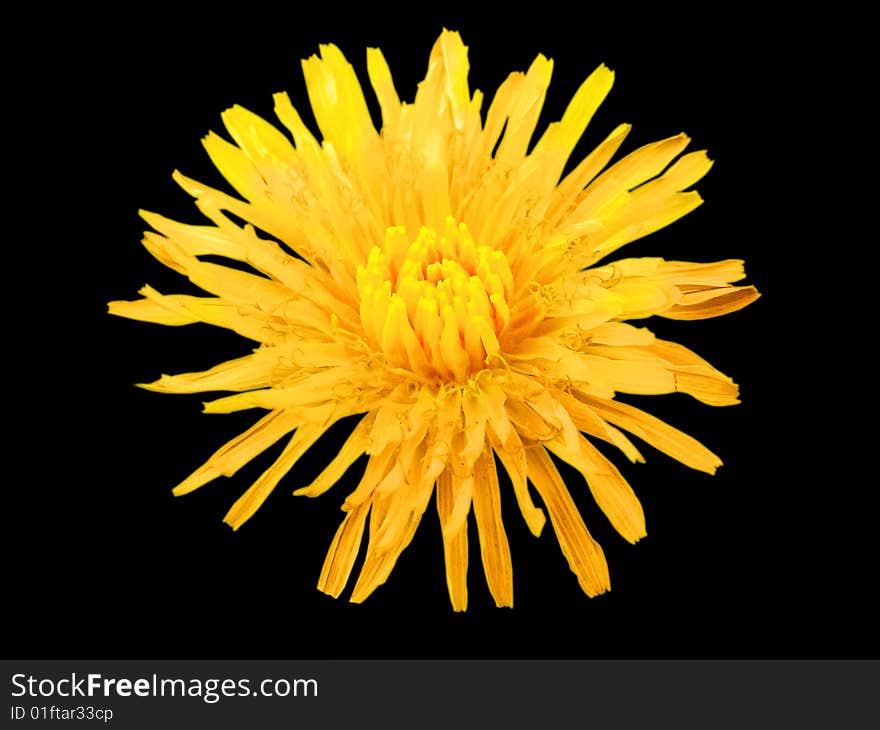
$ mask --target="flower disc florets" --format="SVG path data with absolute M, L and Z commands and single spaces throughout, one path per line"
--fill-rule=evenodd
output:
M 382 352 L 389 366 L 410 371 L 418 380 L 462 383 L 498 360 L 505 335 L 509 335 L 514 280 L 505 253 L 474 242 L 466 225 L 448 217 L 440 233 L 426 226 L 421 228 L 415 240 L 411 242 L 404 227 L 387 228 L 384 247 L 371 249 L 366 265 L 357 266 L 357 278 L 361 320 L 371 346 Z

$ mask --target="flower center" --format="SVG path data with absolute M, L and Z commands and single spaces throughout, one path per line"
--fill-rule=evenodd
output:
M 491 359 L 500 353 L 499 337 L 510 322 L 509 298 L 513 287 L 513 277 L 505 254 L 486 246 L 475 244 L 465 224 L 448 217 L 442 232 L 424 226 L 412 242 L 403 227 L 387 228 L 383 247 L 373 246 L 365 266 L 358 266 L 357 275 L 361 321 L 370 344 L 381 352 L 391 367 L 403 368 L 426 378 L 461 382 L 488 366 Z

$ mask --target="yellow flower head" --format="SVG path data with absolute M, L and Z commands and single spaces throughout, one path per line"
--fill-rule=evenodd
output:
M 294 493 L 314 497 L 328 490 L 363 453 L 370 457 L 358 486 L 343 502 L 344 518 L 332 542 L 318 582 L 318 589 L 337 597 L 347 584 L 369 518 L 368 551 L 350 599 L 359 603 L 387 579 L 434 495 L 442 531 L 449 594 L 455 611 L 467 608 L 467 519 L 473 510 L 487 583 L 498 606 L 513 604 L 511 556 L 501 516 L 496 456 L 510 477 L 513 495 L 532 534 L 540 535 L 547 513 L 569 565 L 587 594 L 594 597 L 611 587 L 601 547 L 592 539 L 550 455 L 554 454 L 581 472 L 599 506 L 622 536 L 633 543 L 646 534 L 642 506 L 616 468 L 592 445 L 595 438 L 617 446 L 632 461 L 643 461 L 628 432 L 694 469 L 714 473 L 721 460 L 692 438 L 615 397 L 615 393 L 656 394 L 683 392 L 713 406 L 737 403 L 737 385 L 694 353 L 627 322 L 652 316 L 696 320 L 738 310 L 759 296 L 753 287 L 730 285 L 744 277 L 742 262 L 691 263 L 644 258 L 600 262 L 623 245 L 670 224 L 702 203 L 691 187 L 712 165 L 703 151 L 680 155 L 690 140 L 683 134 L 646 145 L 608 166 L 630 129 L 621 124 L 563 179 L 568 157 L 612 85 L 614 73 L 602 65 L 581 85 L 562 117 L 529 149 L 551 74 L 552 62 L 540 54 L 526 73 L 513 73 L 502 83 L 483 117 L 481 92 L 469 90 L 467 49 L 456 32 L 442 32 L 412 104 L 401 102 L 381 51 L 367 50 L 367 70 L 383 116 L 377 133 L 355 73 L 338 48 L 330 44 L 302 63 L 310 101 L 323 141 L 315 139 L 284 93 L 275 95 L 275 112 L 294 140 L 241 106 L 227 110 L 222 118 L 234 144 L 210 133 L 203 142 L 214 164 L 242 197 L 234 197 L 174 173 L 212 225 L 185 225 L 146 211 L 145 247 L 161 262 L 181 273 L 212 296 L 163 295 L 147 285 L 140 300 L 111 302 L 112 314 L 174 326 L 202 322 L 230 329 L 256 343 L 253 353 L 202 372 L 165 376 L 145 388 L 168 393 L 234 391 L 204 406 L 211 414 L 258 408 L 267 413 L 175 488 L 178 496 L 237 470 L 281 438 L 289 439 L 281 455 L 231 508 L 224 521 L 236 529 L 251 517 L 287 472 L 333 423 L 350 415 L 364 416 L 316 481 Z M 230 268 L 201 259 L 208 254 L 246 263 Z M 533 503 L 529 480 L 544 506 Z

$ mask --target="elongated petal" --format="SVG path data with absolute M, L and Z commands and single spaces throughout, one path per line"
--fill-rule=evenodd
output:
M 375 589 L 386 581 L 401 553 L 412 539 L 430 498 L 437 475 L 434 469 L 433 462 L 429 461 L 423 473 L 422 479 L 415 485 L 410 503 L 413 507 L 406 515 L 398 531 L 398 537 L 395 543 L 384 550 L 378 550 L 375 542 L 371 540 L 362 568 L 350 600 L 355 603 L 359 603 L 366 599 Z
M 437 500 L 437 507 L 443 538 L 447 586 L 454 611 L 464 611 L 467 607 L 467 580 L 468 550 L 466 512 L 464 518 L 456 516 L 457 508 L 457 503 L 461 503 L 461 495 L 467 495 L 467 509 L 470 509 L 470 495 L 466 485 L 467 480 L 462 480 L 454 476 L 448 468 L 438 477 L 436 490 Z M 470 483 L 471 489 L 473 480 L 471 477 Z
M 553 68 L 553 63 L 541 54 L 533 62 L 525 76 L 521 79 L 501 142 L 494 158 L 503 165 L 513 165 L 524 157 L 542 109 Z
M 612 444 L 619 448 L 632 462 L 644 462 L 644 458 L 628 438 L 621 432 L 595 413 L 589 406 L 569 394 L 555 389 L 553 394 L 568 412 L 578 429 L 583 432 Z
M 495 439 L 492 443 L 494 449 L 509 475 L 511 480 L 518 505 L 525 521 L 531 533 L 537 537 L 541 535 L 546 519 L 543 511 L 535 505 L 529 493 L 527 483 L 528 470 L 525 449 L 517 434 L 513 431 L 507 444 L 503 445 Z
M 526 450 L 530 478 L 544 501 L 563 553 L 584 592 L 592 597 L 611 589 L 607 563 L 602 549 L 592 538 L 574 504 L 568 491 L 544 447 L 533 447 Z
M 377 485 L 384 480 L 389 472 L 393 467 L 397 449 L 397 445 L 389 445 L 383 452 L 370 456 L 364 473 L 357 487 L 346 499 L 343 504 L 343 510 L 349 511 L 369 500 Z
M 616 198 L 659 174 L 687 145 L 690 140 L 685 134 L 679 135 L 645 145 L 625 157 L 599 176 L 585 193 L 578 208 L 573 214 L 574 218 L 584 215 L 593 215 L 596 211 L 613 204 Z
M 656 448 L 691 468 L 713 474 L 722 462 L 717 456 L 693 438 L 658 419 L 636 408 L 619 402 L 604 400 L 582 394 L 581 399 L 602 417 L 642 439 Z
M 325 428 L 310 425 L 299 427 L 285 449 L 273 465 L 263 473 L 245 494 L 240 497 L 225 516 L 224 521 L 236 530 L 254 514 L 277 485 L 279 481 L 293 466 L 298 460 L 320 436 Z
M 384 128 L 392 129 L 396 125 L 400 115 L 400 101 L 386 60 L 380 49 L 374 48 L 367 48 L 367 65 L 369 77 L 381 109 Z
M 347 513 L 336 533 L 327 554 L 318 582 L 318 589 L 336 598 L 340 595 L 348 580 L 354 565 L 363 535 L 366 517 L 369 511 L 369 503 L 364 503 Z
M 439 39 L 442 54 L 446 85 L 445 93 L 451 107 L 455 128 L 461 130 L 464 126 L 464 117 L 469 104 L 470 97 L 467 79 L 469 68 L 467 49 L 458 33 L 444 30 Z
M 255 308 L 233 304 L 216 297 L 196 297 L 185 295 L 163 295 L 151 287 L 147 286 L 138 291 L 146 298 L 135 302 L 110 302 L 110 312 L 114 314 L 164 324 L 174 324 L 178 325 L 202 322 L 229 329 L 244 337 L 259 342 L 271 342 L 274 338 L 271 323 L 271 318 Z
M 269 386 L 273 373 L 277 372 L 277 362 L 275 358 L 261 357 L 258 353 L 223 363 L 203 372 L 183 374 L 171 376 L 163 375 L 157 382 L 141 385 L 143 388 L 157 392 L 172 393 L 191 393 L 222 390 L 241 391 Z
M 725 287 L 713 290 L 709 293 L 701 292 L 685 293 L 679 302 L 659 315 L 671 319 L 692 320 L 709 318 L 719 316 L 737 311 L 754 302 L 760 295 L 752 285 L 742 287 Z
M 576 468 L 585 476 L 592 495 L 615 529 L 629 542 L 634 543 L 646 535 L 644 514 L 640 503 L 629 485 L 614 465 L 610 462 L 586 439 L 582 437 L 574 450 L 559 440 L 547 442 L 546 447 Z
M 117 300 L 108 303 L 108 312 L 115 315 L 147 322 L 176 326 L 191 324 L 199 321 L 197 317 L 187 312 L 168 308 L 153 300 L 146 298 L 140 300 L 128 301 Z
M 553 185 L 557 182 L 565 164 L 578 141 L 584 132 L 589 122 L 609 92 L 614 80 L 614 73 L 602 64 L 585 80 L 573 97 L 561 120 L 550 126 L 535 146 L 532 155 L 547 155 L 546 181 Z
M 367 449 L 369 431 L 376 417 L 371 414 L 360 421 L 334 458 L 311 484 L 294 491 L 293 495 L 300 496 L 316 497 L 324 493 L 334 485 L 344 474 L 347 470 Z
M 293 415 L 277 409 L 269 413 L 248 430 L 225 445 L 212 455 L 209 460 L 175 488 L 172 492 L 177 496 L 189 493 L 220 475 L 231 476 L 241 467 L 299 425 L 298 419 Z
M 481 556 L 488 586 L 497 606 L 513 607 L 513 576 L 510 550 L 508 540 L 502 520 L 500 494 L 497 472 L 491 452 L 487 450 L 482 454 L 475 467 L 475 481 L 473 493 L 473 507 L 479 535 Z
M 313 56 L 302 63 L 305 80 L 315 118 L 325 139 L 329 141 L 345 155 L 355 157 L 376 134 L 359 82 L 352 67 L 334 44 L 320 46 L 321 57 Z

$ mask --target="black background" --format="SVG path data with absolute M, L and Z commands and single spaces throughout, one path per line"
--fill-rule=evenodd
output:
M 588 6 L 565 12 L 532 5 L 527 14 L 508 8 L 463 12 L 417 9 L 270 11 L 243 5 L 235 15 L 205 10 L 202 19 L 143 7 L 126 16 L 71 14 L 20 28 L 26 40 L 12 83 L 26 93 L 8 112 L 15 126 L 6 143 L 23 162 L 6 172 L 16 192 L 6 204 L 13 231 L 6 289 L 11 295 L 7 426 L 15 431 L 7 456 L 5 540 L 6 653 L 19 658 L 666 657 L 876 657 L 875 479 L 860 474 L 872 454 L 847 410 L 865 404 L 856 356 L 843 344 L 848 298 L 815 194 L 828 148 L 813 134 L 832 51 L 791 19 L 772 19 L 752 8 L 728 14 L 680 9 L 646 15 L 634 8 L 603 13 Z M 649 323 L 659 334 L 690 346 L 740 383 L 743 405 L 716 410 L 681 396 L 643 399 L 646 409 L 699 438 L 726 462 L 715 477 L 695 473 L 645 446 L 646 466 L 612 456 L 645 504 L 649 536 L 633 547 L 614 534 L 576 473 L 565 472 L 576 502 L 609 559 L 613 591 L 593 600 L 582 594 L 548 525 L 540 540 L 530 536 L 507 490 L 503 512 L 514 559 L 515 610 L 496 609 L 487 591 L 472 531 L 469 611 L 453 614 L 446 593 L 439 528 L 433 505 L 388 582 L 361 606 L 324 596 L 314 586 L 351 480 L 314 501 L 289 495 L 314 477 L 343 434 L 337 430 L 319 442 L 240 532 L 221 523 L 227 508 L 269 464 L 277 447 L 230 479 L 221 479 L 182 499 L 169 491 L 221 445 L 253 423 L 256 414 L 201 415 L 199 396 L 162 396 L 131 387 L 168 373 L 195 371 L 248 352 L 249 342 L 203 325 L 173 328 L 110 318 L 106 301 L 132 298 L 147 281 L 163 292 L 193 292 L 189 284 L 153 260 L 140 246 L 139 207 L 198 223 L 197 209 L 169 177 L 173 168 L 210 185 L 223 186 L 198 142 L 209 129 L 223 133 L 219 112 L 237 102 L 273 120 L 271 93 L 286 89 L 303 117 L 310 118 L 299 63 L 325 41 L 338 44 L 365 81 L 365 46 L 382 47 L 402 99 L 411 100 L 434 40 L 444 26 L 459 30 L 470 49 L 471 86 L 490 94 L 511 70 L 524 70 L 539 51 L 555 60 L 554 78 L 539 128 L 559 117 L 579 83 L 602 61 L 617 71 L 615 86 L 573 157 L 579 159 L 623 120 L 635 124 L 623 151 L 684 130 L 717 162 L 698 188 L 707 202 L 680 222 L 628 247 L 622 255 L 705 261 L 741 258 L 764 297 L 745 311 L 712 321 Z

